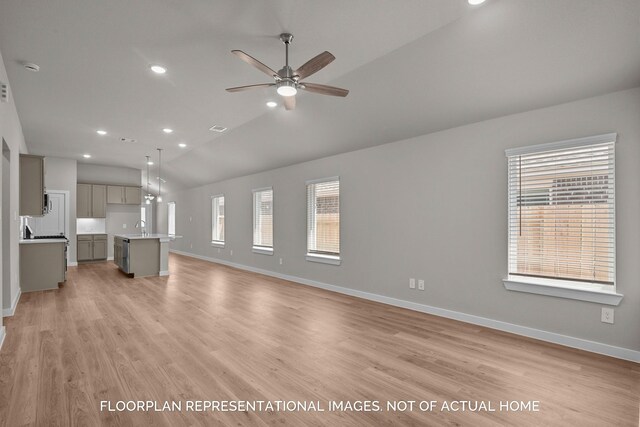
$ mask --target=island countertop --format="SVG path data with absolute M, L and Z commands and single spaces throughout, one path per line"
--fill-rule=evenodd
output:
M 153 233 L 147 234 L 114 234 L 114 237 L 132 240 L 151 239 L 173 240 L 177 238 L 181 238 L 183 236 L 165 234 Z

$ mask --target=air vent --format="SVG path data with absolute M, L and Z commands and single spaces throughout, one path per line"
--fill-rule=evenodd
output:
M 2 83 L 0 83 L 0 101 L 3 103 L 7 103 L 9 99 L 9 89 L 8 84 Z
M 227 128 L 219 125 L 214 125 L 209 129 L 210 131 L 219 132 L 219 133 L 223 132 L 227 130 Z
M 122 137 L 120 140 L 121 142 L 130 143 L 136 143 L 137 141 L 135 139 Z

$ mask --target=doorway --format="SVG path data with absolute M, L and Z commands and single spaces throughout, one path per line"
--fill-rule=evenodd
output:
M 6 142 L 3 137 L 2 142 L 2 166 L 1 164 L 2 174 L 1 203 L 2 209 L 0 215 L 2 235 L 2 299 L 0 299 L 2 303 L 3 313 L 5 308 L 10 309 L 12 305 L 11 296 L 11 248 L 10 244 L 11 240 L 11 229 L 10 194 L 11 185 L 10 180 L 11 176 L 10 171 L 10 166 L 11 152 Z

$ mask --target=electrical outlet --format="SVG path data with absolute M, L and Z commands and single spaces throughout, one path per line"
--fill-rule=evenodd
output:
M 189 220 L 190 224 L 192 222 L 192 218 L 190 215 Z
M 279 264 L 282 265 L 283 265 L 283 258 L 279 258 Z
M 420 279 L 418 281 L 418 289 L 422 291 L 426 290 L 425 289 L 425 284 L 424 280 Z
M 415 279 L 414 278 L 410 278 L 409 281 L 409 288 L 411 289 L 415 289 L 416 287 Z
M 230 256 L 234 255 L 233 254 L 233 250 L 230 250 Z
M 190 243 L 190 249 L 193 249 L 193 245 L 194 244 Z
M 606 323 L 613 324 L 614 322 L 614 309 L 609 307 L 602 307 L 601 318 L 601 322 Z
M 127 224 L 126 223 L 122 225 L 122 228 L 125 229 L 127 228 Z

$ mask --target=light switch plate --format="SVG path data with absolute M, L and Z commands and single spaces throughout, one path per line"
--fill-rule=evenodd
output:
M 415 279 L 414 278 L 410 278 L 409 281 L 409 288 L 411 289 L 415 289 L 416 287 Z

